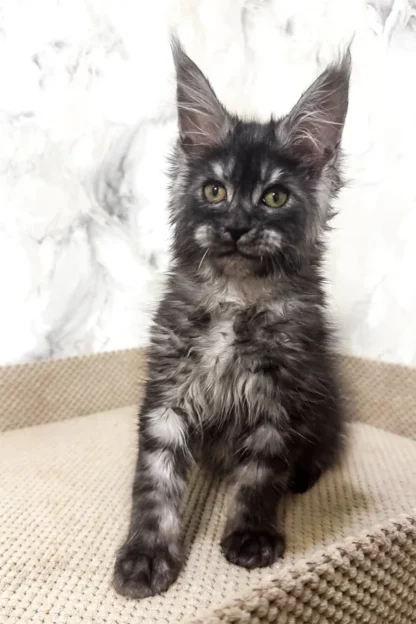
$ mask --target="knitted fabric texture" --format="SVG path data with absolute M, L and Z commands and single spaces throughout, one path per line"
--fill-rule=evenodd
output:
M 59 421 L 66 418 L 94 413 L 128 405 L 139 404 L 146 372 L 145 351 L 138 349 L 132 349 L 89 356 L 0 367 L 0 431 L 8 429 Z M 400 434 L 416 438 L 416 368 L 367 360 L 349 356 L 342 356 L 340 362 L 345 384 L 345 393 L 351 417 Z
M 0 435 L 0 624 L 69 624 L 250 623 L 275 622 L 279 624 L 322 623 L 412 623 L 416 621 L 416 449 L 412 419 L 416 387 L 413 369 L 346 358 L 343 363 L 350 407 L 355 406 L 358 423 L 350 424 L 350 443 L 342 464 L 323 478 L 308 494 L 287 497 L 280 505 L 279 515 L 287 536 L 287 556 L 267 569 L 249 571 L 227 564 L 219 548 L 228 502 L 228 491 L 225 485 L 198 471 L 192 475 L 183 517 L 187 562 L 179 579 L 166 594 L 138 602 L 119 597 L 110 586 L 115 553 L 127 528 L 136 446 L 136 407 L 126 407 L 83 417 L 71 417 L 74 412 L 72 397 L 62 392 L 63 402 L 59 405 L 59 388 L 54 385 L 58 417 L 48 410 L 52 403 L 45 404 L 45 424 L 6 431 Z M 127 398 L 139 395 L 136 372 L 145 370 L 139 353 L 108 354 L 106 367 L 98 367 L 96 357 L 49 363 L 56 371 L 46 377 L 42 370 L 36 383 L 36 365 L 29 365 L 31 388 L 55 378 L 67 389 L 62 367 L 68 367 L 77 395 L 79 413 L 85 413 L 88 386 L 100 379 L 101 388 L 110 387 L 119 374 L 124 377 Z M 24 373 L 9 368 L 6 376 L 18 375 L 20 388 L 9 385 L 15 397 L 20 397 L 20 408 L 9 409 L 8 425 L 32 424 Z M 102 401 L 122 400 L 103 390 Z M 100 405 L 100 396 L 93 390 L 95 405 Z M 40 409 L 33 418 L 33 425 L 41 418 Z M 4 380 L 5 369 L 0 370 L 0 380 Z M 2 395 L 11 407 L 10 396 Z M 17 417 L 24 404 L 26 411 Z M 64 403 L 69 397 L 70 409 Z
M 145 376 L 145 360 L 143 351 L 136 349 L 99 354 L 86 357 L 78 357 L 0 367 L 0 431 L 50 422 L 54 422 L 67 418 L 94 413 L 127 405 L 138 403 L 141 395 L 142 382 Z

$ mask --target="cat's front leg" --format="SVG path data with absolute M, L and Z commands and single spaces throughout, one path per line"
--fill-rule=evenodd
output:
M 181 568 L 182 560 L 180 510 L 186 485 L 187 471 L 191 459 L 187 444 L 187 427 L 183 416 L 170 407 L 162 407 L 150 410 L 144 410 L 140 419 L 140 446 L 133 488 L 133 498 L 130 525 L 127 538 L 117 555 L 114 578 L 114 587 L 118 593 L 134 598 L 142 598 L 163 592 L 176 580 Z
M 224 534 L 221 544 L 225 557 L 232 563 L 249 569 L 268 566 L 284 554 L 285 542 L 284 537 L 277 527 L 277 503 L 287 487 L 288 473 L 287 465 L 279 458 L 271 456 L 261 456 L 253 454 L 240 463 L 234 469 L 232 478 L 235 483 L 236 490 L 233 506 L 228 517 Z

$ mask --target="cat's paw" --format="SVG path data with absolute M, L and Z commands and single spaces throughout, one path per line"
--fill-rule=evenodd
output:
M 121 595 L 137 599 L 148 597 L 166 591 L 176 579 L 180 571 L 181 563 L 179 559 L 173 558 L 167 549 L 160 548 L 152 550 L 144 548 L 139 544 L 129 544 L 122 547 L 118 554 L 115 566 L 113 585 L 116 591 Z
M 269 566 L 275 562 L 275 560 L 283 555 L 285 547 L 285 542 L 284 538 L 281 534 L 258 530 L 247 529 L 233 532 L 222 540 L 222 549 L 225 556 L 229 562 L 249 569 Z

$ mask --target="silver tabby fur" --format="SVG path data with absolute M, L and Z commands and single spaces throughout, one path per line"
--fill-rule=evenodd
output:
M 339 387 L 332 350 L 332 332 L 326 317 L 321 271 L 323 235 L 332 213 L 331 202 L 340 187 L 339 147 L 348 104 L 349 54 L 322 74 L 285 118 L 264 124 L 241 121 L 224 110 L 203 74 L 176 43 L 173 48 L 177 74 L 177 94 L 180 135 L 172 167 L 171 213 L 174 230 L 173 260 L 166 292 L 155 318 L 149 354 L 149 374 L 140 415 L 139 454 L 134 482 L 130 529 L 116 560 L 114 586 L 123 595 L 139 598 L 165 591 L 178 576 L 182 563 L 180 511 L 190 465 L 196 460 L 225 475 L 233 485 L 233 498 L 222 543 L 223 554 L 231 563 L 249 568 L 270 565 L 284 552 L 284 537 L 278 527 L 277 503 L 285 491 L 304 492 L 335 462 L 341 451 L 344 429 Z M 227 190 L 227 198 L 219 205 L 208 204 L 201 190 L 208 181 L 220 182 Z M 277 185 L 288 193 L 288 201 L 281 208 L 271 209 L 261 201 L 264 191 Z

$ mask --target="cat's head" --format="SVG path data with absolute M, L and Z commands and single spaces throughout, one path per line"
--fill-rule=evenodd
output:
M 340 187 L 339 162 L 341 137 L 347 111 L 350 68 L 349 53 L 338 63 L 327 68 L 303 95 L 289 114 L 283 118 L 266 123 L 246 122 L 228 113 L 218 100 L 207 79 L 176 42 L 173 49 L 177 78 L 177 99 L 180 136 L 175 156 L 172 190 L 172 218 L 174 225 L 174 253 L 178 261 L 192 269 L 234 274 L 250 273 L 263 275 L 275 271 L 290 272 L 313 260 L 322 233 L 331 214 L 331 201 Z

